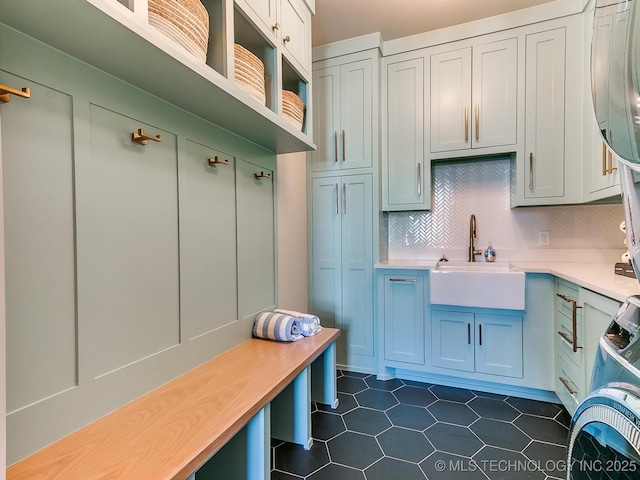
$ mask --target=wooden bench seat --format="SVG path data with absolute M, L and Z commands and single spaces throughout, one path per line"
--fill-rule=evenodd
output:
M 295 402 L 308 402 L 312 400 L 337 406 L 337 394 L 335 390 L 335 342 L 340 330 L 326 328 L 317 335 L 294 343 L 280 343 L 266 340 L 250 339 L 158 388 L 9 467 L 6 474 L 9 480 L 63 479 L 68 480 L 108 479 L 149 480 L 197 478 L 196 471 L 248 424 L 266 422 L 266 445 L 248 446 L 258 452 L 268 452 L 269 419 L 271 403 L 280 394 L 285 395 L 290 384 L 299 390 Z M 256 451 L 246 453 L 247 457 L 267 464 L 249 467 L 268 474 L 269 456 L 256 460 Z M 276 419 L 285 426 L 300 421 L 310 426 L 310 418 L 296 419 L 293 410 L 289 419 Z M 310 406 L 291 405 L 292 410 L 299 408 L 310 412 Z M 313 392 L 310 398 L 304 395 L 305 388 Z M 303 425 L 303 436 L 311 435 Z M 251 474 L 252 479 L 263 475 Z

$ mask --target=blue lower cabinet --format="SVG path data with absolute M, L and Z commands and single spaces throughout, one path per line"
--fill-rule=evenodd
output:
M 373 176 L 369 174 L 356 174 L 343 176 L 319 177 L 312 179 L 310 250 L 311 265 L 310 294 L 310 308 L 320 318 L 323 325 L 342 329 L 337 343 L 336 353 L 338 366 L 362 370 L 375 370 L 374 345 L 373 274 L 373 228 L 374 222 L 373 199 Z
M 425 275 L 384 275 L 384 360 L 396 361 L 420 365 L 425 365 L 425 343 L 424 339 L 425 317 Z
M 516 315 L 438 310 L 433 310 L 431 318 L 431 361 L 433 366 L 466 371 L 518 378 L 523 378 L 523 317 Z

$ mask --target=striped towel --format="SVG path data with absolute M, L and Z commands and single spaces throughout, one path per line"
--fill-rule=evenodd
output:
M 269 312 L 264 312 L 259 314 L 254 323 L 253 332 L 253 336 L 255 337 L 285 342 L 290 342 L 297 341 L 303 338 L 299 324 L 295 317 L 283 313 Z
M 302 335 L 306 337 L 312 336 L 322 331 L 322 327 L 320 325 L 320 320 L 316 315 L 289 310 L 281 309 L 276 309 L 275 312 L 281 313 L 295 317 L 299 322 Z

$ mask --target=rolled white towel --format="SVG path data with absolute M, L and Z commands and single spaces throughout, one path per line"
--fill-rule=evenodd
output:
M 302 335 L 307 337 L 312 336 L 322 331 L 319 318 L 315 315 L 291 310 L 281 309 L 277 309 L 273 312 L 281 313 L 292 316 L 292 317 L 296 317 L 300 325 Z
M 259 314 L 254 323 L 253 332 L 253 336 L 261 338 L 285 342 L 294 342 L 302 339 L 301 329 L 297 318 L 283 313 L 271 312 L 267 311 Z

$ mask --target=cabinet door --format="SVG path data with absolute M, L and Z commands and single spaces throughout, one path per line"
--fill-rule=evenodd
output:
M 342 188 L 339 176 L 326 178 L 314 178 L 312 182 L 311 215 L 310 221 L 311 249 L 311 265 L 310 306 L 314 314 L 318 315 L 323 325 L 330 327 L 337 327 L 341 308 L 341 252 L 342 218 L 340 197 Z M 338 347 L 343 351 L 344 334 L 337 339 Z
M 341 66 L 341 80 L 340 103 L 341 107 L 340 122 L 341 129 L 339 133 L 340 139 L 340 147 L 339 152 L 341 168 L 348 169 L 371 167 L 373 160 L 372 156 L 373 152 L 373 118 L 372 105 L 373 101 L 372 80 L 372 62 L 369 58 L 361 61 L 349 63 Z
M 311 155 L 312 163 L 312 168 L 314 172 L 340 169 L 339 135 L 340 125 L 340 67 L 336 66 L 313 71 L 312 79 L 313 89 L 313 124 L 314 138 L 317 148 Z
M 522 317 L 518 316 L 500 315 L 475 314 L 476 339 L 475 356 L 476 361 L 475 368 L 476 372 L 518 378 L 523 378 L 523 348 Z
M 390 63 L 386 67 L 386 100 L 384 104 L 383 161 L 383 210 L 388 211 L 411 210 L 425 210 L 430 208 L 430 163 L 424 155 L 424 117 L 425 113 L 424 94 L 424 57 Z
M 473 47 L 472 88 L 473 111 L 471 117 L 473 148 L 477 148 L 507 145 L 516 144 L 517 105 L 517 38 L 483 44 Z
M 580 301 L 582 305 L 584 328 L 584 382 L 587 388 L 587 392 L 590 391 L 591 379 L 594 362 L 599 343 L 600 338 L 605 332 L 621 305 L 618 301 L 603 296 L 586 289 L 581 288 L 579 293 Z
M 93 104 L 90 108 L 90 158 L 76 169 L 78 188 L 78 273 L 92 316 L 85 333 L 91 340 L 83 342 L 87 357 L 94 362 L 91 372 L 94 377 L 107 374 L 178 344 L 180 340 L 179 308 L 177 143 L 175 135 Z M 161 135 L 162 142 L 148 141 L 147 146 L 132 142 L 132 133 L 141 128 L 151 135 Z
M 524 185 L 525 198 L 563 197 L 566 171 L 565 170 L 565 28 L 560 28 L 526 36 L 525 114 L 525 158 L 521 166 L 525 168 Z
M 416 364 L 423 365 L 425 352 L 424 343 L 424 275 L 385 275 L 384 280 L 384 354 L 386 359 Z
M 471 48 L 465 48 L 431 56 L 431 89 L 430 98 L 431 126 L 431 153 L 471 148 L 471 93 Z
M 595 124 L 595 120 L 588 120 L 594 124 L 594 126 L 591 132 L 593 139 L 591 151 L 592 155 L 590 161 L 585 162 L 585 186 L 586 200 L 591 201 L 618 195 L 621 195 L 620 184 L 620 180 L 618 170 L 618 156 L 609 149 L 602 137 Z
M 180 214 L 180 292 L 181 328 L 186 339 L 192 339 L 237 320 L 236 227 L 235 157 L 186 139 L 186 148 L 179 164 Z M 209 166 L 208 159 L 217 157 L 229 161 L 229 165 Z
M 311 52 L 311 19 L 307 9 L 295 0 L 281 0 L 281 9 L 280 13 L 281 23 L 281 39 L 287 51 L 299 64 L 305 72 L 310 72 Z
M 475 363 L 474 354 L 475 333 L 474 322 L 474 314 L 465 312 L 456 312 L 432 310 L 431 321 L 432 334 L 431 359 L 433 366 L 473 372 Z
M 374 348 L 373 297 L 373 205 L 372 174 L 342 176 L 342 197 L 341 202 L 342 224 L 342 290 L 341 294 L 342 310 L 339 323 L 346 352 L 352 354 L 372 356 Z
M 274 308 L 276 301 L 276 287 L 275 264 L 276 253 L 275 236 L 275 218 L 273 172 L 241 158 L 237 161 L 236 172 L 237 209 L 238 313 L 240 319 L 253 319 L 256 314 L 262 311 Z M 255 177 L 262 173 L 267 176 Z
M 269 32 L 275 36 L 277 31 L 275 27 L 278 23 L 277 6 L 280 0 L 236 0 L 243 10 L 250 14 L 254 20 L 262 24 L 265 31 Z
M 0 71 L 0 83 L 16 89 L 27 87 L 31 88 L 31 99 L 21 99 L 12 95 L 10 103 L 0 103 L 0 155 L 2 162 L 4 221 L 4 257 L 6 333 L 6 407 L 9 414 L 46 399 L 51 399 L 77 385 L 77 337 L 74 204 L 73 101 L 69 95 L 10 74 Z
M 593 105 L 599 130 L 606 130 L 607 126 L 606 121 L 607 115 L 608 99 L 607 95 L 600 95 L 608 91 L 608 85 L 609 77 L 611 38 L 613 30 L 613 26 L 615 7 L 610 6 L 605 8 L 599 8 L 595 10 L 595 15 L 593 29 L 592 47 L 593 51 L 591 69 L 592 81 L 597 85 L 602 87 L 592 91 L 593 96 Z

